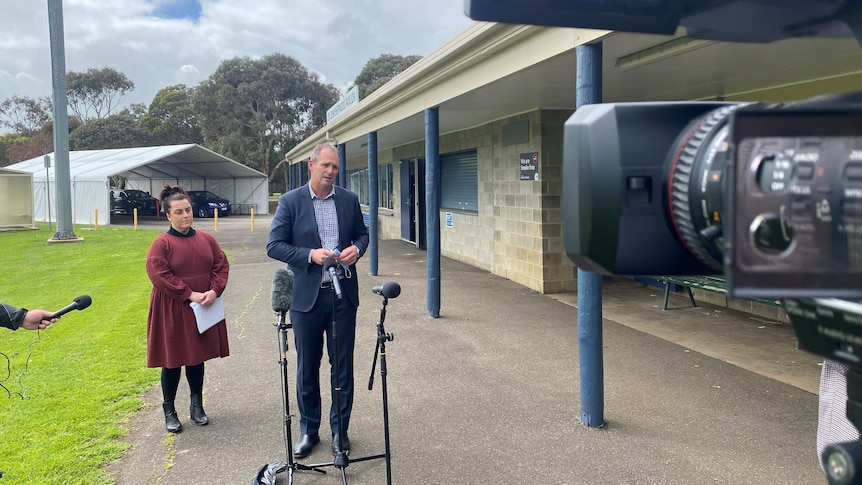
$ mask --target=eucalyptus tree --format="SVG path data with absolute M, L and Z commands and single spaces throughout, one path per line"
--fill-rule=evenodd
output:
M 161 89 L 156 94 L 145 113 L 141 117 L 140 122 L 141 126 L 152 134 L 154 143 L 166 145 L 195 143 L 199 144 L 203 143 L 202 129 L 192 101 L 192 90 L 182 83 Z
M 50 98 L 46 96 L 39 98 L 31 98 L 16 95 L 0 103 L 0 128 L 5 128 L 12 132 L 22 136 L 28 136 L 40 131 L 52 121 L 52 103 Z
M 51 135 L 52 121 L 52 104 L 49 97 L 31 98 L 17 95 L 0 102 L 0 161 L 0 167 L 46 154 L 53 151 L 53 140 Z
M 389 54 L 385 54 L 369 60 L 354 80 L 354 85 L 359 88 L 359 98 L 363 99 L 378 89 L 423 57 L 418 55 L 404 56 Z
M 101 69 L 90 68 L 85 72 L 68 71 L 67 76 L 67 95 L 69 109 L 84 122 L 109 116 L 120 104 L 125 94 L 133 90 L 136 85 L 124 75 L 115 69 L 106 67 Z
M 141 128 L 136 109 L 127 108 L 116 114 L 102 118 L 94 119 L 80 125 L 70 133 L 70 149 L 75 150 L 90 150 L 124 148 L 150 146 L 154 144 L 150 133 Z
M 269 176 L 273 168 L 288 150 L 325 124 L 325 112 L 338 98 L 338 90 L 330 84 L 324 83 L 316 73 L 312 73 L 294 58 L 276 52 L 255 60 L 249 57 L 237 57 L 223 61 L 211 76 L 194 89 L 194 108 L 200 118 L 205 146 L 258 170 Z

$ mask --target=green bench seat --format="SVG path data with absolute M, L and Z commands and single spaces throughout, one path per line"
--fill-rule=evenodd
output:
M 678 285 L 684 287 L 687 293 L 692 307 L 697 306 L 690 288 L 696 288 L 705 291 L 714 293 L 727 295 L 725 279 L 721 277 L 709 276 L 653 276 L 654 279 L 664 284 L 663 310 L 667 310 L 669 295 L 671 284 Z M 777 307 L 781 306 L 780 300 L 774 299 L 755 299 L 757 302 Z

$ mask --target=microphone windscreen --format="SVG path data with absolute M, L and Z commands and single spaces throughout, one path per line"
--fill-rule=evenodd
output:
M 289 311 L 292 304 L 294 280 L 294 275 L 291 270 L 282 268 L 277 270 L 273 278 L 271 302 L 272 308 L 275 312 L 285 312 Z
M 328 271 L 330 268 L 334 267 L 338 264 L 337 263 L 334 257 L 330 256 L 329 256 L 325 258 L 324 263 L 324 269 Z
M 386 298 L 396 298 L 400 295 L 401 291 L 401 287 L 398 283 L 393 281 L 389 281 L 384 284 L 382 290 L 382 295 Z
M 87 308 L 91 305 L 92 301 L 91 297 L 88 295 L 82 295 L 77 297 L 73 300 L 77 305 L 77 310 L 82 310 Z

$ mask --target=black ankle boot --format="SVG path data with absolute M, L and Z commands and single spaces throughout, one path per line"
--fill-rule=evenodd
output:
M 190 407 L 190 411 L 191 419 L 198 425 L 208 425 L 208 418 L 203 409 L 202 404 L 202 394 L 192 394 L 190 397 L 191 402 Z
M 178 433 L 182 431 L 182 425 L 178 417 L 173 401 L 169 402 L 163 402 L 163 409 L 165 414 L 166 428 L 168 432 L 174 433 Z

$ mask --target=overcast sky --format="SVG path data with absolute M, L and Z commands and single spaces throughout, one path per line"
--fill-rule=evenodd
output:
M 382 54 L 427 55 L 464 30 L 472 22 L 464 14 L 464 0 L 63 0 L 66 71 L 85 71 L 90 68 L 112 67 L 125 74 L 137 87 L 122 100 L 124 105 L 135 102 L 149 104 L 159 89 L 178 83 L 194 86 L 210 75 L 223 60 L 239 56 L 259 57 L 278 52 L 295 58 L 304 66 L 343 91 L 349 86 L 367 61 Z M 0 101 L 16 95 L 31 97 L 52 96 L 51 59 L 46 0 L 0 0 Z

